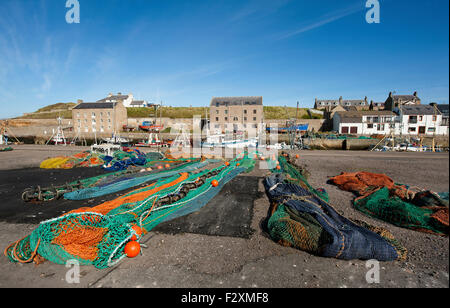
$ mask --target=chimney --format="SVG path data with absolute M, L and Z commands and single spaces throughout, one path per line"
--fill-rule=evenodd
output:
M 413 94 L 416 98 L 417 96 L 417 92 L 416 90 Z
M 339 98 L 339 103 L 342 103 L 343 97 L 341 95 Z
M 392 92 L 389 92 L 389 97 L 392 97 Z
M 113 96 L 113 94 L 111 93 L 109 93 L 108 96 L 109 97 Z
M 368 100 L 367 96 L 366 95 L 364 100 L 367 105 Z
M 123 94 L 120 92 L 118 92 L 118 95 L 121 96 Z

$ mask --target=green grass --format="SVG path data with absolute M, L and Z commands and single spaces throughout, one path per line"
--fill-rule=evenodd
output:
M 166 107 L 162 106 L 162 117 L 170 118 L 174 119 L 179 118 L 191 118 L 196 115 L 204 116 L 206 111 L 209 116 L 209 107 Z M 155 112 L 154 108 L 150 107 L 149 108 L 145 107 L 133 107 L 131 108 L 127 108 L 128 117 L 133 118 L 146 118 L 151 117 L 149 118 L 155 117 Z M 159 117 L 160 113 L 158 109 L 156 116 Z
M 72 111 L 70 110 L 65 110 L 67 111 L 55 112 L 36 113 L 25 115 L 18 118 L 23 119 L 55 119 L 59 117 L 60 116 L 65 119 L 72 119 Z
M 39 109 L 35 112 L 50 112 L 54 110 L 59 110 L 64 109 L 62 110 L 67 110 L 70 108 L 75 106 L 77 104 L 73 103 L 59 103 L 51 105 Z
M 57 118 L 59 115 L 66 119 L 72 119 L 72 111 L 67 109 L 76 105 L 75 103 L 58 103 L 41 108 L 35 113 L 19 117 L 25 119 L 48 119 Z M 162 117 L 175 119 L 184 118 L 191 118 L 197 115 L 204 117 L 206 112 L 209 117 L 209 107 L 162 107 Z M 297 113 L 297 108 L 293 107 L 271 106 L 264 106 L 264 118 L 267 120 L 279 120 L 295 118 Z M 151 118 L 155 117 L 155 108 L 151 107 L 133 107 L 127 109 L 128 118 Z M 308 114 L 305 108 L 299 108 L 298 113 L 298 119 L 311 119 Z M 323 118 L 319 115 L 313 115 L 312 119 L 318 119 Z M 159 109 L 156 114 L 156 118 L 160 116 Z M 61 109 L 66 111 L 52 112 L 54 110 L 61 110 Z
M 296 118 L 297 112 L 297 108 L 295 107 L 270 106 L 264 106 L 264 115 L 266 120 L 275 119 L 287 119 Z M 298 113 L 298 118 L 301 119 L 311 119 L 308 115 L 307 110 L 306 108 L 299 108 Z

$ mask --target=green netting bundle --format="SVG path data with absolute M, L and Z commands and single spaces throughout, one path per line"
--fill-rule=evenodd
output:
M 400 227 L 412 229 L 419 231 L 439 234 L 444 235 L 449 233 L 448 216 L 448 193 L 446 201 L 445 195 L 432 197 L 434 195 L 430 192 L 424 192 L 420 194 L 416 194 L 415 200 L 409 202 L 405 201 L 399 197 L 392 194 L 388 188 L 384 187 L 377 190 L 365 197 L 357 198 L 354 202 L 355 208 L 367 215 L 390 223 Z M 423 204 L 426 206 L 419 206 L 416 204 Z M 435 203 L 438 199 L 438 204 Z
M 69 260 L 77 260 L 84 265 L 93 265 L 100 269 L 112 266 L 125 257 L 124 247 L 135 236 L 140 239 L 133 227 L 138 226 L 145 234 L 162 222 L 197 211 L 217 195 L 225 184 L 241 173 L 249 171 L 254 167 L 254 161 L 245 157 L 233 161 L 227 166 L 221 166 L 214 169 L 188 173 L 184 172 L 168 178 L 162 179 L 155 183 L 135 190 L 117 198 L 94 207 L 87 207 L 78 209 L 60 217 L 43 222 L 29 236 L 10 245 L 4 252 L 10 261 L 25 263 L 38 260 L 43 258 L 58 264 L 63 264 Z

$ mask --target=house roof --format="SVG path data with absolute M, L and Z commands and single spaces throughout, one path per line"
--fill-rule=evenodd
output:
M 97 102 L 102 103 L 106 103 L 108 101 L 123 101 L 127 99 L 128 99 L 129 95 L 113 95 L 108 97 L 107 97 L 97 101 Z
M 341 112 L 337 112 L 340 116 L 345 117 L 356 117 L 369 116 L 367 115 L 374 116 L 378 115 L 381 116 L 393 116 L 397 115 L 393 112 L 388 110 L 364 110 L 360 111 L 353 111 Z
M 436 108 L 443 114 L 441 115 L 448 116 L 449 116 L 449 104 L 436 104 Z
M 393 95 L 392 97 L 394 101 L 399 101 L 397 100 L 405 101 L 409 101 L 420 100 L 420 98 L 416 96 L 412 95 Z
M 251 105 L 263 105 L 263 97 L 261 96 L 249 96 L 247 97 L 213 97 L 211 101 L 211 106 L 232 106 Z
M 335 105 L 341 105 L 346 106 L 344 105 L 351 106 L 361 106 L 362 103 L 364 105 L 362 106 L 368 105 L 365 99 L 349 100 L 344 100 L 336 99 L 330 100 L 320 99 L 316 99 L 316 103 L 318 104 L 325 103 L 326 105 L 330 104 Z
M 405 105 L 401 107 L 401 112 L 405 115 L 433 115 L 440 114 L 440 111 L 432 106 L 428 105 Z
M 139 100 L 137 101 L 133 101 L 129 104 L 132 105 L 141 105 L 145 104 L 145 101 L 143 100 Z
M 343 123 L 361 123 L 362 121 L 362 117 L 365 116 L 396 116 L 395 112 L 384 110 L 365 110 L 363 111 L 352 111 L 342 112 L 340 111 L 336 113 L 341 118 L 340 122 Z
M 84 102 L 74 107 L 73 109 L 112 109 L 118 104 L 116 103 L 96 102 L 93 103 Z

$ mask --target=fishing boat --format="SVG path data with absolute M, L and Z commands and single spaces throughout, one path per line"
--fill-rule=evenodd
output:
M 206 141 L 202 143 L 202 147 L 209 148 L 233 148 L 258 147 L 258 138 L 255 137 L 246 139 L 240 138 L 235 139 L 231 138 L 224 134 L 218 134 L 214 135 L 207 136 Z
M 155 125 L 155 124 L 148 121 L 144 121 L 141 126 L 140 124 L 138 128 L 144 131 L 153 132 L 158 132 L 163 130 L 164 128 L 164 126 L 160 125 Z
M 135 145 L 138 147 L 165 147 L 170 145 L 168 144 L 170 143 L 159 140 L 158 135 L 155 133 L 150 133 L 148 138 L 147 140 L 143 140 Z

